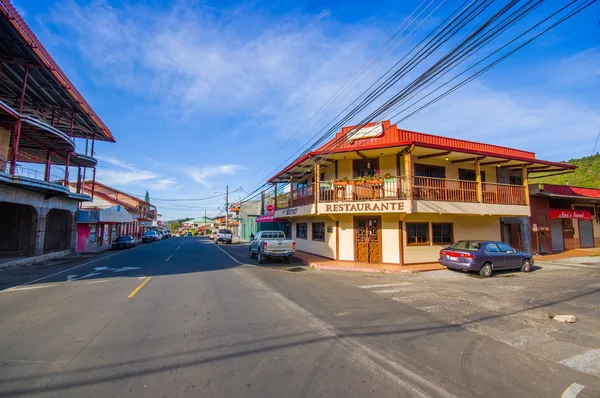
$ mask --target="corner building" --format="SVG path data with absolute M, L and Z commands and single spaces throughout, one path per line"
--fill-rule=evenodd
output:
M 527 176 L 531 171 L 554 173 L 576 168 L 571 165 L 536 159 L 534 153 L 510 148 L 402 130 L 388 121 L 368 124 L 364 128 L 345 127 L 330 141 L 317 150 L 306 154 L 267 180 L 274 186 L 275 218 L 288 220 L 298 250 L 341 261 L 408 265 L 437 261 L 440 250 L 455 241 L 465 239 L 502 240 L 502 219 L 517 219 L 529 224 L 530 211 Z

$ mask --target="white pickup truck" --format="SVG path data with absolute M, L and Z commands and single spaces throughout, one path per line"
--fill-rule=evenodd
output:
M 258 258 L 258 263 L 262 265 L 267 258 L 282 258 L 287 263 L 291 262 L 292 257 L 296 250 L 296 244 L 293 240 L 287 239 L 284 233 L 280 231 L 260 231 L 250 243 L 249 252 L 249 258 Z
M 219 229 L 214 238 L 214 242 L 217 244 L 221 243 L 219 242 L 224 242 L 230 244 L 232 243 L 232 231 L 228 229 Z

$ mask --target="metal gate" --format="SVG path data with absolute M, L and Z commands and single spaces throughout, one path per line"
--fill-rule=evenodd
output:
M 375 263 L 381 263 L 381 237 L 380 228 L 381 222 L 380 217 L 356 217 L 355 222 L 356 262 Z
M 564 250 L 564 245 L 563 230 L 562 219 L 558 219 L 551 220 L 552 243 L 552 251 L 560 251 Z
M 581 248 L 585 248 L 594 247 L 594 243 L 593 226 L 592 221 L 579 220 L 579 228 Z

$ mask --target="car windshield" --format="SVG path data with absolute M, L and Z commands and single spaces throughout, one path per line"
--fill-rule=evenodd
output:
M 483 241 L 458 241 L 449 247 L 449 249 L 463 250 L 470 251 L 478 251 L 481 247 L 483 245 Z
M 152 231 L 147 231 L 143 234 L 146 235 L 153 235 L 157 233 L 153 231 Z
M 222 229 L 218 231 L 220 232 L 219 233 L 227 234 L 231 234 L 231 231 L 227 229 Z
M 122 236 L 118 237 L 115 241 L 116 242 L 118 242 L 129 241 L 133 239 L 129 236 Z

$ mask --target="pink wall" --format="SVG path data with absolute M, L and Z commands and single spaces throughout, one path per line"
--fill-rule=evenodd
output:
M 86 245 L 89 241 L 90 235 L 90 228 L 89 224 L 78 224 L 77 231 L 77 252 L 80 252 L 85 250 L 86 249 Z

